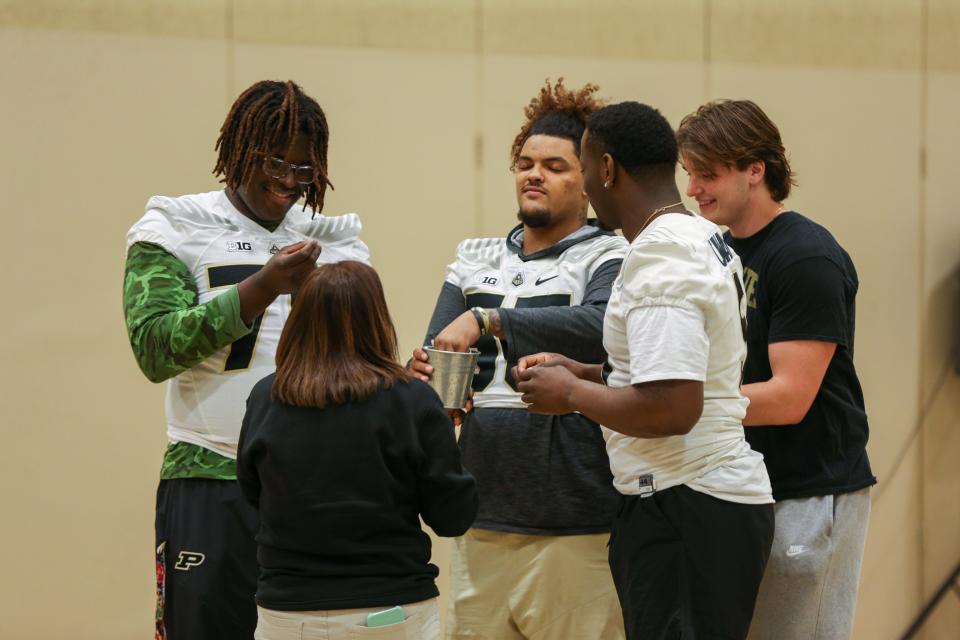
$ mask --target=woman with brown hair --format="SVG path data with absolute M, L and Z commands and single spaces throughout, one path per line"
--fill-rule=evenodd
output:
M 257 640 L 298 638 L 310 629 L 316 638 L 440 638 L 435 579 L 439 571 L 430 562 L 431 542 L 420 526 L 420 517 L 441 537 L 464 534 L 476 515 L 477 501 L 474 478 L 462 467 L 451 420 L 431 387 L 411 376 L 397 361 L 396 336 L 376 271 L 360 262 L 345 261 L 320 267 L 299 288 L 277 349 L 277 372 L 259 381 L 248 398 L 238 449 L 238 480 L 246 499 L 259 510 L 258 557 L 259 564 Z M 371 628 L 395 620 L 386 628 Z

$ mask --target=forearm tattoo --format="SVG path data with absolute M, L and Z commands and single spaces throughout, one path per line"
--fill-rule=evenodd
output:
M 501 319 L 498 308 L 492 308 L 487 310 L 489 318 L 489 333 L 498 338 L 503 338 L 503 331 Z

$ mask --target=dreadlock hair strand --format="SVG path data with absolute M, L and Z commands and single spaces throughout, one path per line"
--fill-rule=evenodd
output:
M 323 109 L 295 83 L 289 80 L 285 82 L 271 81 L 260 81 L 248 88 L 236 99 L 222 126 L 215 147 L 218 157 L 213 173 L 229 188 L 235 190 L 248 181 L 261 166 L 264 156 L 289 146 L 298 135 L 308 140 L 311 163 L 316 172 L 313 183 L 305 187 L 305 206 L 317 212 L 322 211 L 326 188 L 334 188 L 328 177 L 327 157 L 329 138 L 329 129 Z

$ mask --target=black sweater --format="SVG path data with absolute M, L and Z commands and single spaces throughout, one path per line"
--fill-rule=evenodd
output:
M 237 478 L 245 497 L 259 510 L 258 554 L 259 572 L 256 600 L 262 607 L 278 610 L 320 610 L 392 606 L 424 600 L 439 595 L 434 580 L 439 570 L 430 562 L 431 546 L 429 536 L 421 529 L 419 516 L 440 536 L 462 535 L 473 522 L 478 507 L 474 478 L 462 467 L 452 424 L 437 395 L 427 384 L 416 380 L 399 383 L 362 402 L 319 408 L 299 408 L 270 400 L 274 374 L 258 382 L 250 394 L 239 440 Z

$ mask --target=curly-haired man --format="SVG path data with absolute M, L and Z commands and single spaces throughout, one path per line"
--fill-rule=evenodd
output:
M 602 323 L 611 285 L 620 267 L 625 247 L 623 239 L 589 221 L 578 153 L 586 117 L 600 106 L 592 84 L 572 92 L 560 82 L 543 87 L 526 109 L 526 121 L 512 146 L 519 224 L 504 237 L 461 241 L 446 277 L 425 338 L 437 348 L 463 351 L 474 345 L 481 351 L 479 372 L 473 382 L 475 409 L 464 416 L 460 442 L 465 465 L 477 478 L 481 509 L 472 529 L 455 540 L 452 553 L 451 598 L 447 620 L 448 638 L 616 640 L 623 637 L 622 618 L 607 561 L 607 541 L 618 501 L 598 424 L 578 414 L 539 416 L 528 413 L 509 371 L 520 357 L 547 349 L 584 361 L 603 362 Z M 423 349 L 415 350 L 411 366 L 425 378 L 432 372 Z

